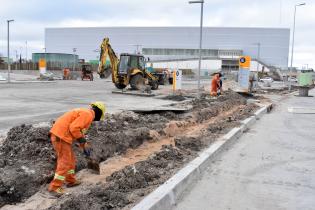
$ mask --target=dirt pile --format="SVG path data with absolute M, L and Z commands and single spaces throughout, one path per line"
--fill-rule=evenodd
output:
M 235 92 L 229 91 L 224 94 L 224 95 L 220 96 L 216 99 L 206 99 L 207 95 L 203 95 L 200 99 L 194 99 L 192 103 L 194 108 L 192 112 L 196 115 L 196 119 L 198 123 L 200 123 L 211 118 L 216 116 L 220 113 L 229 110 L 233 107 L 246 104 L 246 99 Z
M 107 183 L 102 185 L 89 187 L 85 190 L 86 193 L 81 192 L 67 196 L 65 196 L 56 203 L 50 210 L 65 209 L 89 209 L 93 210 L 104 209 L 120 209 L 131 203 L 151 191 L 153 186 L 157 186 L 165 182 L 167 177 L 174 172 L 175 169 L 179 167 L 184 162 L 188 160 L 181 151 L 171 146 L 164 146 L 161 151 L 155 154 L 148 159 L 126 167 L 123 169 L 114 173 L 109 177 L 107 179 Z M 152 187 L 148 189 L 149 186 Z
M 7 137 L 3 143 L 2 147 L 0 149 L 0 206 L 9 203 L 20 201 L 22 199 L 30 196 L 37 192 L 41 185 L 52 178 L 53 174 L 55 155 L 48 139 L 48 135 L 49 127 L 41 128 L 35 128 L 30 125 L 22 125 L 13 128 L 9 131 Z
M 13 127 L 9 132 L 0 149 L 0 206 L 10 203 L 20 202 L 22 200 L 29 197 L 39 190 L 42 185 L 50 182 L 53 177 L 56 159 L 52 146 L 48 137 L 50 127 L 45 127 L 35 128 L 30 125 L 20 125 L 22 126 Z M 163 133 L 164 123 L 168 118 L 155 114 L 149 116 L 139 115 L 132 112 L 120 112 L 122 113 L 107 116 L 106 120 L 102 122 L 93 123 L 87 134 L 92 150 L 92 158 L 100 162 L 105 160 L 115 155 L 123 153 L 129 148 L 135 148 L 142 144 L 144 141 L 152 139 L 152 129 L 159 133 Z M 79 149 L 74 146 L 74 150 L 77 157 L 77 165 L 76 172 L 87 167 L 87 160 Z
M 182 120 L 182 122 L 196 118 L 200 121 L 205 121 L 212 117 L 217 115 L 221 112 L 237 107 L 235 111 L 214 122 L 207 124 L 202 132 L 197 136 L 188 136 L 181 134 L 174 136 L 175 140 L 175 147 L 169 146 L 163 146 L 160 152 L 155 154 L 146 160 L 128 166 L 114 173 L 106 179 L 107 183 L 103 184 L 86 187 L 84 191 L 89 193 L 82 193 L 82 190 L 61 199 L 50 209 L 83 209 L 87 208 L 92 209 L 129 209 L 134 204 L 173 175 L 177 169 L 194 157 L 200 151 L 216 139 L 221 134 L 227 131 L 232 127 L 239 125 L 239 120 L 243 119 L 252 114 L 256 110 L 257 106 L 252 104 L 246 106 L 244 98 L 236 94 L 232 93 L 231 97 L 223 97 L 219 100 L 226 102 L 227 105 L 223 105 L 212 99 L 200 99 L 194 101 L 195 107 L 191 112 L 168 116 L 158 115 L 167 122 L 166 125 L 172 120 Z M 143 117 L 142 115 L 135 115 L 134 120 Z M 209 111 L 200 114 L 204 110 Z M 152 115 L 144 115 L 148 118 Z M 199 115 L 205 117 L 200 119 Z M 183 123 L 181 124 L 189 125 L 189 123 Z M 152 129 L 152 124 L 148 124 Z M 159 132 L 163 135 L 163 131 Z
M 184 149 L 189 149 L 193 151 L 199 151 L 205 146 L 203 142 L 202 143 L 201 138 L 197 137 L 193 137 L 181 136 L 183 137 L 179 137 L 175 138 L 175 145 L 177 148 Z
M 84 186 L 84 189 L 60 199 L 52 209 L 115 209 L 129 205 L 148 193 L 157 186 L 165 181 L 179 168 L 199 151 L 215 140 L 218 136 L 237 124 L 239 120 L 243 119 L 252 114 L 256 109 L 255 105 L 246 105 L 246 99 L 236 93 L 229 91 L 216 99 L 210 98 L 205 95 L 198 99 L 182 103 L 193 106 L 192 110 L 183 113 L 163 112 L 156 114 L 138 114 L 128 111 L 106 116 L 105 121 L 93 123 L 87 134 L 87 138 L 91 143 L 92 157 L 98 161 L 104 161 L 113 156 L 125 153 L 130 148 L 135 148 L 139 146 L 145 141 L 157 141 L 162 138 L 174 137 L 177 148 L 166 146 L 159 152 L 144 161 L 139 162 L 113 173 L 107 180 L 106 184 Z M 18 202 L 32 195 L 52 179 L 56 160 L 52 146 L 47 136 L 50 127 L 35 128 L 29 125 L 22 125 L 11 129 L 0 150 L 0 206 L 5 204 Z M 83 154 L 78 148 L 74 147 L 77 158 L 77 165 L 76 172 L 87 167 L 87 162 Z M 172 130 L 177 130 L 172 136 L 167 133 L 167 125 Z M 195 136 L 185 134 L 191 130 L 195 132 Z M 212 122 L 218 115 L 224 115 Z M 170 125 L 176 125 L 173 129 Z M 225 115 L 226 111 L 231 113 Z

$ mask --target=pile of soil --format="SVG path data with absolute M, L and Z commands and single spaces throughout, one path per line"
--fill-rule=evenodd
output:
M 93 210 L 104 209 L 120 209 L 133 202 L 151 191 L 155 185 L 155 187 L 165 182 L 167 177 L 173 173 L 175 169 L 181 166 L 183 163 L 188 161 L 183 152 L 171 146 L 164 146 L 160 152 L 156 153 L 148 159 L 137 163 L 131 166 L 128 166 L 121 170 L 114 173 L 109 177 L 107 179 L 107 183 L 96 186 L 87 187 L 84 191 L 80 191 L 77 193 L 62 197 L 55 205 L 50 208 L 50 210 L 65 209 L 89 209 Z
M 137 114 L 133 112 L 127 111 L 112 115 L 108 114 L 104 121 L 93 123 L 87 134 L 87 138 L 91 142 L 92 158 L 100 162 L 116 155 L 125 153 L 127 149 L 137 147 L 145 141 L 157 140 L 156 136 L 166 137 L 165 128 L 170 122 L 175 121 L 178 125 L 186 126 L 205 122 L 221 113 L 241 106 L 245 107 L 222 119 L 210 125 L 196 137 L 187 137 L 175 136 L 176 148 L 167 146 L 153 156 L 146 160 L 127 167 L 112 174 L 107 180 L 107 184 L 92 185 L 81 192 L 72 194 L 59 200 L 57 205 L 51 209 L 87 209 L 114 209 L 129 205 L 148 193 L 157 186 L 165 181 L 179 168 L 199 151 L 214 141 L 219 134 L 236 125 L 237 121 L 251 115 L 256 109 L 253 104 L 245 106 L 246 100 L 238 94 L 230 91 L 214 100 L 205 96 L 186 103 L 193 106 L 193 110 L 183 113 L 164 112 L 157 114 Z M 51 143 L 47 136 L 50 127 L 35 128 L 30 125 L 21 125 L 11 129 L 8 134 L 0 149 L 0 207 L 6 204 L 19 202 L 35 193 L 53 178 L 56 159 Z M 77 165 L 76 172 L 87 167 L 87 161 L 79 148 L 73 147 L 77 157 Z
M 83 209 L 88 208 L 93 210 L 100 209 L 129 209 L 144 196 L 148 194 L 171 177 L 179 168 L 197 155 L 197 152 L 203 149 L 217 138 L 221 134 L 228 131 L 231 128 L 239 125 L 239 120 L 244 119 L 253 113 L 257 109 L 256 105 L 252 104 L 245 106 L 245 102 L 242 97 L 233 94 L 234 99 L 225 106 L 219 107 L 216 102 L 210 100 L 210 102 L 199 99 L 202 104 L 195 102 L 197 108 L 193 109 L 197 112 L 213 106 L 216 111 L 212 111 L 217 113 L 217 110 L 227 110 L 235 106 L 242 106 L 237 111 L 227 117 L 209 125 L 205 131 L 201 132 L 199 136 L 175 136 L 175 147 L 164 145 L 160 152 L 155 154 L 146 160 L 134 164 L 126 167 L 114 173 L 106 179 L 107 183 L 88 187 L 83 190 L 78 191 L 78 193 L 63 197 L 55 204 L 50 208 L 51 210 L 60 209 Z M 191 113 L 177 115 L 177 119 L 182 119 L 189 118 Z M 221 99 L 222 100 L 228 100 L 228 97 Z
M 23 125 L 14 127 L 9 131 L 7 137 L 0 148 L 0 207 L 6 204 L 15 203 L 29 197 L 38 191 L 41 186 L 50 182 L 53 178 L 56 161 L 56 157 L 48 135 L 50 127 L 45 127 L 35 128 L 31 125 Z M 153 115 L 149 117 L 138 115 L 132 112 L 123 112 L 115 115 L 108 115 L 105 121 L 97 123 L 93 123 L 87 135 L 88 138 L 91 143 L 92 158 L 100 162 L 105 160 L 115 155 L 123 153 L 129 148 L 133 148 L 137 147 L 147 140 L 152 140 L 150 128 L 155 127 L 158 131 L 162 132 L 162 125 L 167 119 L 158 115 Z M 74 144 L 73 148 L 77 157 L 77 164 L 76 171 L 86 168 L 88 164 L 87 160 L 80 150 Z
M 53 175 L 55 155 L 48 139 L 49 127 L 41 128 L 35 128 L 30 125 L 22 125 L 20 126 L 14 127 L 8 132 L 7 137 L 0 148 L 0 207 L 5 204 L 9 203 L 13 203 L 30 196 L 37 192 L 41 185 L 50 180 Z

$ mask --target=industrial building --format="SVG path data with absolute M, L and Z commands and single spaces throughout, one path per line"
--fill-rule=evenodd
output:
M 80 59 L 90 60 L 93 61 L 98 60 L 100 45 L 104 37 L 109 37 L 111 45 L 117 54 L 125 52 L 130 53 L 142 53 L 158 66 L 174 67 L 175 66 L 183 68 L 197 68 L 197 60 L 199 56 L 199 27 L 89 27 L 87 28 L 46 28 L 45 33 L 45 46 L 48 53 L 73 53 L 74 48 Z M 238 57 L 241 55 L 249 55 L 254 59 L 258 58 L 261 64 L 268 66 L 274 66 L 280 68 L 287 68 L 289 51 L 290 33 L 290 29 L 286 28 L 243 28 L 221 27 L 203 27 L 202 56 L 204 60 L 202 67 L 204 69 L 238 69 Z
M 60 53 L 33 53 L 32 56 L 32 60 L 34 63 L 38 63 L 39 61 L 39 59 L 45 59 L 48 67 L 52 66 L 55 69 L 61 69 L 66 68 L 73 67 L 77 64 L 79 60 L 78 59 L 79 56 L 74 54 Z

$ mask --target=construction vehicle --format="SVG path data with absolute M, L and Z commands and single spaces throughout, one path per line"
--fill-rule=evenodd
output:
M 93 81 L 93 75 L 92 66 L 89 64 L 82 64 L 81 69 L 81 79 L 83 80 L 87 79 L 91 81 Z
M 120 54 L 120 60 L 116 55 L 116 54 L 109 43 L 109 38 L 105 37 L 101 45 L 100 60 L 99 65 L 98 72 L 101 78 L 105 78 L 109 76 L 109 71 L 111 71 L 112 77 L 112 81 L 118 89 L 125 89 L 129 84 L 133 90 L 139 90 L 143 88 L 146 84 L 150 85 L 151 89 L 154 90 L 158 89 L 159 84 L 158 82 L 158 78 L 153 75 L 148 71 L 146 70 L 145 65 L 145 59 L 143 55 L 138 54 L 134 54 L 124 53 Z M 106 67 L 106 60 L 109 56 L 110 64 L 110 68 Z
M 146 70 L 148 71 L 157 78 L 158 78 L 158 81 L 159 85 L 166 85 L 168 82 L 170 75 L 170 73 L 168 69 L 164 68 L 153 68 L 153 64 L 152 63 L 148 64 L 147 62 L 148 67 L 147 65 Z

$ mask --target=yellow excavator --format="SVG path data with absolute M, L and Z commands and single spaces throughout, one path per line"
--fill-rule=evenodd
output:
M 118 89 L 125 89 L 129 84 L 133 90 L 139 90 L 146 84 L 150 85 L 152 90 L 157 90 L 159 85 L 158 78 L 150 73 L 150 72 L 146 70 L 145 65 L 145 59 L 143 55 L 138 54 L 134 54 L 122 53 L 119 60 L 109 42 L 109 38 L 105 37 L 101 45 L 100 60 L 98 70 L 98 72 L 101 78 L 105 78 L 112 74 L 112 80 L 115 85 Z M 110 63 L 109 67 L 105 64 L 108 56 Z

